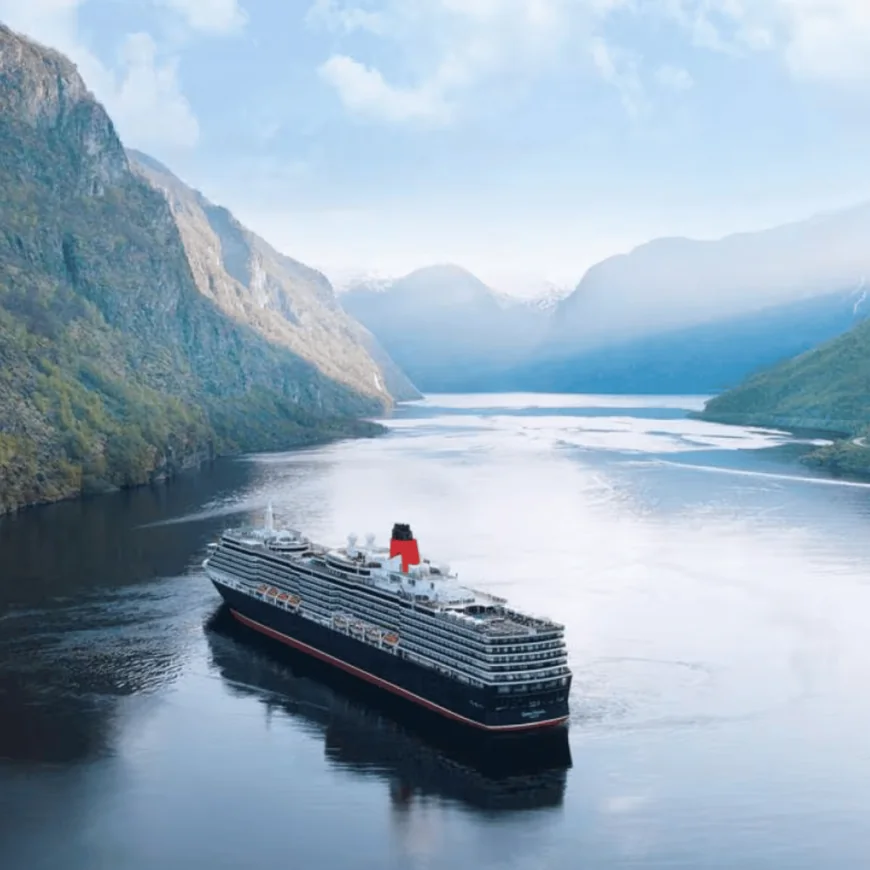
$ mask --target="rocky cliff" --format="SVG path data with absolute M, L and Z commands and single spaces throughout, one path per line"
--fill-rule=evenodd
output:
M 227 452 L 282 448 L 344 434 L 372 434 L 378 427 L 355 418 L 381 413 L 390 403 L 386 390 L 376 382 L 377 365 L 353 341 L 333 343 L 358 369 L 350 375 L 300 352 L 290 341 L 278 341 L 261 322 L 227 310 L 226 306 L 200 290 L 180 231 L 165 197 L 133 170 L 109 118 L 66 58 L 0 27 L 0 510 L 108 487 L 138 484 L 208 456 Z M 273 304 L 281 306 L 280 293 L 272 289 Z
M 399 400 L 418 399 L 421 395 L 381 347 L 371 333 L 345 313 L 337 301 L 332 286 L 323 274 L 276 251 L 264 240 L 240 224 L 229 211 L 208 201 L 202 194 L 186 185 L 162 164 L 141 152 L 128 150 L 132 168 L 166 197 L 180 232 L 191 270 L 200 292 L 233 319 L 251 325 L 271 341 L 285 347 L 316 365 L 320 371 L 364 394 Z

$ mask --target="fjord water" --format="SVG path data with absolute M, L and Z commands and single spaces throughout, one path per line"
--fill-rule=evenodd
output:
M 275 866 L 314 868 L 859 868 L 870 862 L 870 487 L 808 472 L 795 459 L 808 445 L 781 433 L 717 426 L 687 418 L 698 398 L 538 396 L 437 396 L 397 411 L 384 438 L 214 464 L 169 484 L 28 511 L 0 522 L 0 865 L 12 868 L 77 870 Z M 531 760 L 520 774 L 487 764 L 482 749 L 464 752 L 385 706 L 226 625 L 216 594 L 199 568 L 206 544 L 227 525 L 258 520 L 271 499 L 280 518 L 317 538 L 340 543 L 349 531 L 386 538 L 394 522 L 410 522 L 426 553 L 450 562 L 463 578 L 565 623 L 574 675 L 571 725 L 563 755 Z

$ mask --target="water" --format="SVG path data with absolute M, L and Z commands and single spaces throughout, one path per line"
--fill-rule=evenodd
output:
M 686 419 L 698 398 L 450 396 L 400 410 L 385 438 L 221 463 L 171 484 L 29 511 L 0 524 L 0 867 L 133 870 L 281 866 L 313 868 L 864 868 L 870 863 L 870 658 L 870 488 L 809 472 L 794 462 L 807 445 L 778 433 L 718 426 Z M 571 727 L 564 745 L 537 754 L 510 749 L 506 762 L 432 732 L 375 699 L 225 625 L 216 594 L 199 569 L 205 546 L 226 524 L 257 519 L 270 499 L 278 516 L 316 537 L 341 542 L 349 530 L 386 537 L 395 521 L 410 522 L 424 550 L 446 559 L 467 579 L 566 624 L 574 681 Z

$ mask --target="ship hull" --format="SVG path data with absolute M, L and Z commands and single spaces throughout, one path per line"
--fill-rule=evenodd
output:
M 564 726 L 568 719 L 568 696 L 571 683 L 558 689 L 509 698 L 495 694 L 495 689 L 476 689 L 404 659 L 397 654 L 385 651 L 226 585 L 212 577 L 212 582 L 237 620 L 249 628 L 332 666 L 372 685 L 452 721 L 481 731 L 503 733 L 523 733 Z

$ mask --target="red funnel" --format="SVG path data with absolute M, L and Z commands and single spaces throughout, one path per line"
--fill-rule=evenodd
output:
M 409 525 L 396 523 L 393 528 L 390 546 L 390 558 L 401 555 L 402 559 L 402 571 L 407 572 L 410 565 L 420 564 L 420 559 L 418 545 L 413 536 Z

